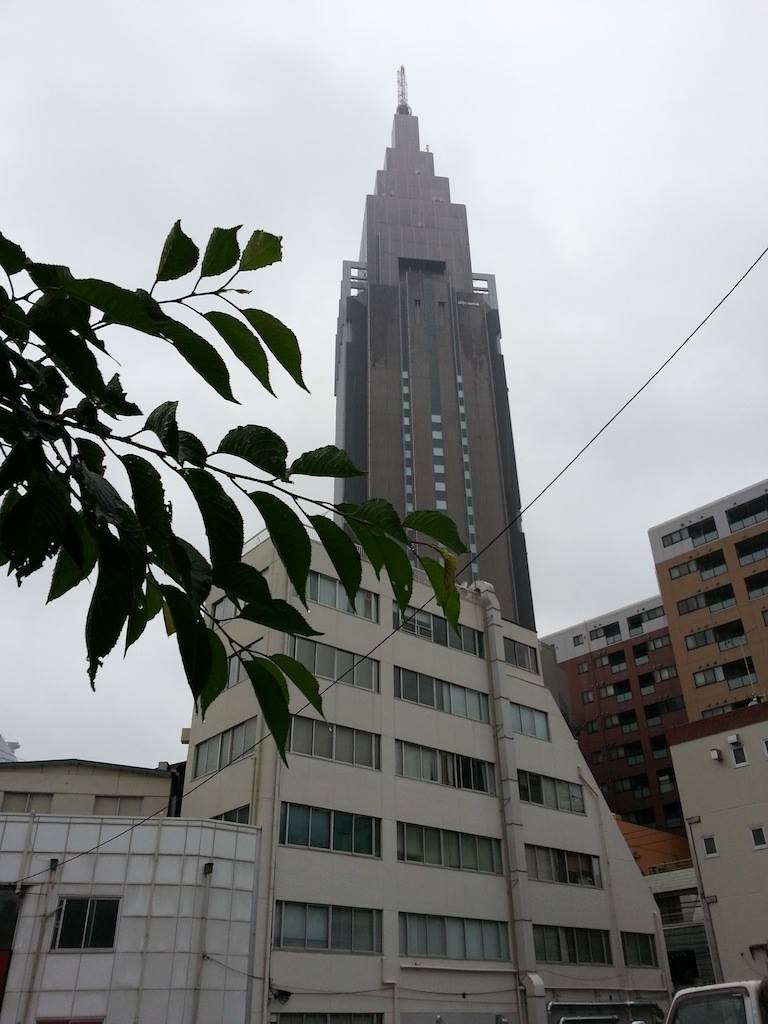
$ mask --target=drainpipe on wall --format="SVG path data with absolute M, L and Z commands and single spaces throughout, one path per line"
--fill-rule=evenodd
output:
M 514 742 L 506 736 L 505 716 L 508 700 L 504 693 L 506 674 L 501 609 L 493 588 L 489 583 L 479 582 L 472 587 L 479 594 L 484 613 L 486 657 L 488 661 L 491 702 L 493 708 L 495 740 L 504 830 L 504 844 L 507 855 L 508 870 L 506 874 L 508 910 L 512 926 L 517 983 L 518 1010 L 522 1024 L 547 1024 L 546 994 L 543 981 L 538 973 L 534 949 L 527 871 L 525 857 Z

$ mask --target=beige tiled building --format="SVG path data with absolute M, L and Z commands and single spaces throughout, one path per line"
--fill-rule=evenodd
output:
M 501 1019 L 545 1023 L 577 1014 L 614 1020 L 653 1020 L 667 999 L 666 958 L 660 921 L 653 899 L 553 698 L 542 682 L 536 633 L 502 619 L 495 594 L 483 583 L 464 591 L 460 638 L 452 635 L 433 603 L 393 636 L 392 590 L 364 563 L 363 588 L 354 614 L 320 545 L 314 544 L 308 615 L 321 637 L 296 643 L 295 655 L 315 671 L 324 687 L 325 720 L 292 696 L 293 723 L 287 767 L 282 765 L 264 726 L 254 694 L 235 660 L 229 688 L 191 728 L 184 815 L 220 816 L 261 826 L 265 839 L 256 918 L 254 1020 L 304 1024 L 330 1014 L 351 1014 L 350 1024 L 492 1024 Z M 245 557 L 264 572 L 273 595 L 297 601 L 269 542 L 263 539 Z M 267 632 L 262 646 L 271 652 L 294 649 L 287 637 Z M 265 632 L 242 622 L 231 628 L 242 643 Z M 425 605 L 430 591 L 417 578 L 412 605 Z M 226 601 L 213 604 L 214 615 L 224 618 L 233 611 Z

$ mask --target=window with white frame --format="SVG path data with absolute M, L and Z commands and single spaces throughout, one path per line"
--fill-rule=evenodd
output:
M 53 795 L 49 793 L 37 793 L 17 791 L 6 791 L 3 796 L 1 809 L 3 813 L 50 813 Z
M 294 645 L 294 657 L 311 672 L 320 678 L 325 678 L 373 692 L 379 692 L 379 665 L 378 661 L 335 647 L 302 637 L 296 637 Z
M 97 795 L 94 799 L 94 814 L 108 816 L 140 816 L 143 805 L 143 798 L 139 796 L 123 796 Z
M 508 929 L 507 922 L 421 914 L 401 913 L 399 914 L 400 956 L 447 958 L 461 960 L 509 960 Z
M 398 821 L 397 826 L 397 856 L 399 861 L 479 872 L 501 874 L 503 869 L 500 839 Z
M 231 823 L 248 824 L 250 815 L 250 805 L 246 804 L 214 816 L 214 820 L 218 820 Z
M 460 789 L 466 789 L 489 794 L 495 794 L 496 789 L 494 764 L 468 756 L 402 741 L 395 740 L 396 772 L 399 776 L 432 782 Z
M 550 737 L 548 716 L 546 712 L 510 701 L 511 723 L 512 732 L 548 741 Z
M 112 949 L 114 945 L 120 899 L 113 898 L 64 897 L 59 902 L 56 912 L 51 946 L 51 950 L 70 949 Z
M 284 901 L 277 901 L 274 931 L 274 947 L 286 949 L 322 950 L 336 952 L 375 953 L 381 952 L 381 911 L 377 909 L 335 906 Z
M 713 856 L 717 856 L 718 852 L 717 847 L 716 840 L 714 835 L 707 835 L 702 837 L 702 843 L 705 856 L 709 857 Z
M 626 966 L 654 967 L 658 966 L 654 934 L 647 933 L 621 932 L 621 936 L 624 958 Z
M 748 758 L 742 742 L 732 743 L 730 748 L 734 767 L 740 767 L 748 765 Z
M 378 598 L 377 594 L 361 587 L 358 591 L 353 606 L 350 601 L 340 581 L 333 577 L 311 570 L 309 574 L 308 587 L 308 598 L 313 602 L 364 618 L 374 622 L 378 622 L 379 611 Z
M 536 961 L 548 963 L 601 964 L 609 965 L 613 963 L 610 942 L 609 932 L 605 930 L 543 925 L 533 924 L 533 932 Z
M 372 857 L 381 857 L 381 819 L 354 813 L 293 803 L 282 802 L 281 809 L 279 840 L 280 844 Z
M 578 784 L 528 771 L 519 769 L 517 773 L 519 791 L 521 801 L 539 805 L 552 809 L 581 814 L 586 814 L 582 786 Z
M 768 845 L 768 834 L 765 826 L 755 826 L 750 829 L 752 844 L 754 849 L 765 849 Z
M 461 717 L 483 722 L 489 722 L 489 704 L 488 695 L 482 692 L 438 679 L 426 674 L 395 666 L 394 671 L 394 691 L 397 698 Z
M 256 741 L 256 716 L 215 735 L 197 744 L 196 748 L 194 777 L 209 773 L 224 767 L 237 760 L 252 749 Z
M 380 735 L 366 731 L 342 726 L 294 714 L 291 721 L 290 744 L 289 749 L 293 752 L 333 761 L 376 769 L 380 769 Z
M 556 848 L 526 844 L 525 848 L 528 877 L 534 880 L 594 888 L 602 887 L 599 856 Z

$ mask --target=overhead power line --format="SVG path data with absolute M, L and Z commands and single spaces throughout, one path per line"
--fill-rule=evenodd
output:
M 635 400 L 639 397 L 689 343 L 731 296 L 768 253 L 767 245 L 762 251 L 694 328 L 675 348 L 653 372 L 616 410 L 529 502 L 523 507 L 481 548 L 462 566 L 461 575 L 520 520 L 570 469 Z M 435 599 L 431 596 L 396 626 L 339 676 L 335 678 L 320 692 L 321 696 L 347 676 L 359 662 L 368 658 L 387 642 L 421 611 Z M 90 848 L 59 862 L 59 867 L 92 853 L 150 820 L 160 814 L 158 810 Z M 208 775 L 184 794 L 184 800 L 214 778 L 229 765 L 225 765 Z M 17 880 L 16 886 L 48 872 L 48 867 Z M 268 732 L 242 754 L 242 758 L 253 751 L 272 735 Z M 293 714 L 298 714 L 310 707 L 310 703 L 306 702 Z

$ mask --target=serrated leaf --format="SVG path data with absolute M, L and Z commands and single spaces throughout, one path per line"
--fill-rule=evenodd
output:
M 404 544 L 409 543 L 399 516 L 391 503 L 383 499 L 370 499 L 359 505 L 348 503 L 341 503 L 336 506 L 337 510 L 346 517 L 351 526 L 354 521 L 366 523 L 376 530 L 382 531 Z
M 327 445 L 320 448 L 303 453 L 292 463 L 288 470 L 289 475 L 305 475 L 338 478 L 346 478 L 367 475 L 362 471 L 356 468 L 345 451 L 333 445 Z
M 211 647 L 208 637 L 208 631 L 199 615 L 197 607 L 185 593 L 169 585 L 161 585 L 164 602 L 164 612 L 175 633 L 187 681 L 193 696 L 197 700 L 209 679 L 211 666 Z
M 75 441 L 79 456 L 84 465 L 92 472 L 100 475 L 104 475 L 104 465 L 105 453 L 101 446 L 97 443 L 87 438 L 77 437 Z
M 134 591 L 134 583 L 131 558 L 124 545 L 105 528 L 97 537 L 98 557 L 98 575 L 86 620 L 85 634 L 88 659 L 88 677 L 93 688 L 98 670 L 103 660 L 115 646 L 132 606 Z
M 201 441 L 193 434 L 185 430 L 178 430 L 178 461 L 181 463 L 187 462 L 199 468 L 205 467 L 207 459 L 207 452 L 205 447 Z
M 448 516 L 441 512 L 432 510 L 417 510 L 408 514 L 403 521 L 403 526 L 420 532 L 434 539 L 457 554 L 463 554 L 467 550 L 460 537 L 453 521 Z
M 369 526 L 351 518 L 347 523 L 360 544 L 376 575 L 377 579 L 380 578 L 380 571 L 384 564 L 384 555 L 381 543 L 381 536 L 376 534 Z
M 201 267 L 200 276 L 205 277 L 217 276 L 233 268 L 237 263 L 240 253 L 237 235 L 242 225 L 226 229 L 215 227 L 212 231 L 206 246 Z
M 324 516 L 316 515 L 309 518 L 334 566 L 350 602 L 353 607 L 362 580 L 362 569 L 360 557 L 355 545 L 347 534 L 330 519 Z
M 226 592 L 230 598 L 246 602 L 268 603 L 271 599 L 269 587 L 265 577 L 257 568 L 245 562 L 238 564 L 226 565 L 218 567 L 214 576 L 214 583 Z
M 196 469 L 183 470 L 183 476 L 194 496 L 201 514 L 209 544 L 211 563 L 214 568 L 235 563 L 239 564 L 241 560 L 244 537 L 242 517 L 235 503 L 212 474 L 204 470 Z
M 143 429 L 151 431 L 157 435 L 166 452 L 174 458 L 178 460 L 179 433 L 176 416 L 178 401 L 165 401 L 158 406 L 148 415 Z
M 64 548 L 60 550 L 55 564 L 46 604 L 62 596 L 85 580 L 90 574 L 95 566 L 98 554 L 96 544 L 90 532 L 81 518 L 79 522 L 82 545 L 82 556 L 79 565 L 74 559 Z
M 236 356 L 251 372 L 267 391 L 274 395 L 270 381 L 268 361 L 260 340 L 242 321 L 227 313 L 213 311 L 203 314 Z
M 161 609 L 163 605 L 162 593 L 149 574 L 146 579 L 145 589 L 136 596 L 127 620 L 125 652 L 140 638 L 149 622 Z
M 311 559 L 311 543 L 306 530 L 300 519 L 286 503 L 272 494 L 260 490 L 248 494 L 262 516 L 275 548 L 298 595 L 305 604 L 306 587 Z
M 291 635 L 297 635 L 310 637 L 322 635 L 321 631 L 315 630 L 295 607 L 282 599 L 270 598 L 269 602 L 249 601 L 239 614 L 239 618 Z
M 118 374 L 114 374 L 107 384 L 105 398 L 102 404 L 104 411 L 110 416 L 126 416 L 141 415 L 141 409 L 134 403 L 128 400 Z
M 121 459 L 128 475 L 135 512 L 149 547 L 155 554 L 164 559 L 171 559 L 172 532 L 171 516 L 167 506 L 161 476 L 154 466 L 141 456 L 126 453 Z
M 210 665 L 208 677 L 200 693 L 199 699 L 201 714 L 203 720 L 210 704 L 226 689 L 228 673 L 228 661 L 226 652 L 221 640 L 213 630 L 208 627 L 207 631 L 210 650 Z
M 179 353 L 200 376 L 205 381 L 227 400 L 237 403 L 231 390 L 229 373 L 224 361 L 218 352 L 207 340 L 183 323 L 166 317 L 159 326 L 160 335 L 170 341 Z
M 281 653 L 277 653 L 270 656 L 270 660 L 276 663 L 285 674 L 296 686 L 312 707 L 322 714 L 322 701 L 318 681 L 302 663 L 287 655 Z
M 285 749 L 290 726 L 289 695 L 283 674 L 279 667 L 271 661 L 261 658 L 253 658 L 245 662 L 245 667 L 268 728 L 271 733 L 281 757 L 286 764 Z
M 19 245 L 8 239 L 0 232 L 0 265 L 10 277 L 24 269 L 27 259 L 25 252 Z
M 287 446 L 282 438 L 269 428 L 257 425 L 250 424 L 237 427 L 229 431 L 222 440 L 217 450 L 220 453 L 239 457 L 272 476 L 284 480 L 286 473 Z
M 199 250 L 196 244 L 181 230 L 181 221 L 177 220 L 166 238 L 155 277 L 159 281 L 175 280 L 191 272 L 197 265 L 199 258 Z
M 455 584 L 456 574 L 456 566 L 455 559 L 447 555 L 443 564 L 427 556 L 419 556 L 419 560 L 427 575 L 434 592 L 437 601 L 450 625 L 457 634 L 459 630 L 460 600 Z
M 85 465 L 81 463 L 74 467 L 75 474 L 81 488 L 82 497 L 86 500 L 86 504 L 92 508 L 98 518 L 117 525 L 125 525 L 131 523 L 135 518 L 133 511 L 116 489 L 107 479 L 98 473 L 92 471 Z
M 96 358 L 90 346 L 79 336 L 51 321 L 30 321 L 30 327 L 40 339 L 46 352 L 54 363 L 75 386 L 85 395 L 100 399 L 106 395 L 106 385 L 100 372 Z
M 174 536 L 171 541 L 171 565 L 160 564 L 162 568 L 174 579 L 182 585 L 187 593 L 198 606 L 203 604 L 208 598 L 212 582 L 212 570 L 210 564 L 196 548 L 184 539 Z
M 158 325 L 165 318 L 161 308 L 144 290 L 131 291 L 109 282 L 97 279 L 71 279 L 61 279 L 59 285 L 66 293 L 77 297 L 103 312 L 106 319 L 113 323 L 128 326 L 153 336 L 160 336 Z
M 384 562 L 392 587 L 395 599 L 401 611 L 405 610 L 409 604 L 413 588 L 413 570 L 405 549 L 388 537 L 381 537 L 379 541 L 383 552 Z
M 277 236 L 262 230 L 256 230 L 252 234 L 244 249 L 240 263 L 240 271 L 252 271 L 273 264 L 282 260 L 282 236 Z
M 293 332 L 279 320 L 270 314 L 256 309 L 245 309 L 242 313 L 257 332 L 261 339 L 274 356 L 299 386 L 308 391 L 302 375 L 301 362 L 301 355 L 297 339 Z
M 3 514 L 0 518 L 0 546 L 9 565 L 9 572 L 15 573 L 19 582 L 42 566 L 46 560 L 57 553 L 67 535 L 77 533 L 76 515 L 71 508 L 67 492 L 61 479 L 53 472 L 44 477 L 35 477 L 29 484 L 26 492 L 13 502 L 3 504 Z

